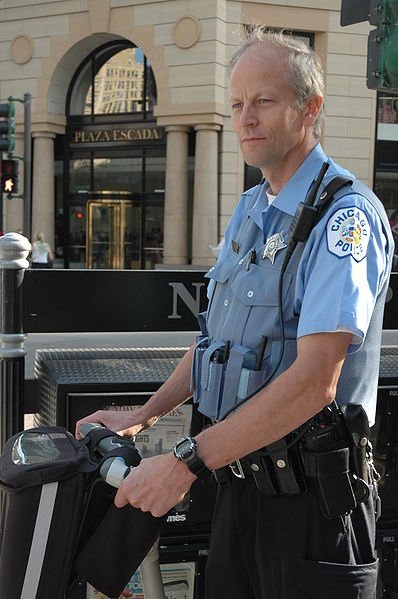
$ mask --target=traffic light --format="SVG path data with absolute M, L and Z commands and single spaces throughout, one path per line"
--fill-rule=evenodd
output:
M 6 103 L 0 103 L 0 125 L 0 152 L 4 152 L 13 153 L 15 146 L 14 136 L 15 130 L 15 122 L 14 118 L 15 114 L 15 107 L 13 102 L 10 100 Z
M 1 159 L 1 189 L 3 193 L 14 194 L 18 193 L 18 160 L 11 160 Z
M 368 61 L 367 82 L 369 88 L 390 91 L 398 90 L 398 0 L 380 0 L 371 3 L 371 8 L 369 20 L 372 25 L 377 25 L 377 29 L 370 32 L 368 42 Z
M 341 25 L 344 26 L 368 20 L 370 24 L 378 27 L 370 32 L 368 42 L 367 87 L 371 89 L 398 92 L 398 0 L 342 0 L 341 9 Z

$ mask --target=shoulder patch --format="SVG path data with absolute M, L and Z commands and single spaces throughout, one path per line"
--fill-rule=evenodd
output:
M 367 249 L 370 237 L 370 225 L 366 213 L 358 207 L 353 206 L 337 210 L 329 219 L 327 225 L 327 240 L 328 250 L 340 258 L 351 256 L 359 263 L 366 255 Z

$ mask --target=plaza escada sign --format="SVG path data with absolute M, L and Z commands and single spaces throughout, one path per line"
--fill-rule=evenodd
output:
M 71 135 L 71 144 L 75 145 L 86 144 L 105 144 L 140 142 L 160 142 L 164 140 L 164 129 L 160 127 L 152 127 L 148 126 L 140 127 L 136 127 L 126 126 L 128 127 L 102 128 L 83 128 L 72 130 Z

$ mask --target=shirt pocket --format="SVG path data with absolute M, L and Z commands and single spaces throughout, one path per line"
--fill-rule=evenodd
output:
M 242 303 L 249 306 L 263 305 L 273 307 L 278 306 L 278 296 L 280 273 L 278 269 L 265 266 L 252 264 L 249 270 L 242 270 L 237 276 L 232 285 L 232 290 Z M 282 300 L 286 297 L 292 278 L 290 273 L 285 272 L 283 276 L 283 289 Z
M 203 276 L 212 280 L 216 283 L 225 283 L 229 278 L 234 268 L 238 262 L 236 255 L 228 254 L 228 255 L 211 267 L 207 273 Z
M 244 270 L 237 275 L 231 286 L 233 297 L 236 304 L 234 305 L 236 316 L 239 320 L 241 329 L 239 332 L 243 345 L 254 348 L 258 342 L 259 335 L 266 335 L 271 342 L 273 335 L 276 320 L 279 314 L 279 290 L 280 270 L 266 265 L 251 265 L 249 271 Z M 293 278 L 291 274 L 286 272 L 283 277 L 282 303 L 284 306 Z

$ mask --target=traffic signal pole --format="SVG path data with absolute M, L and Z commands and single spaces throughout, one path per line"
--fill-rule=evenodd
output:
M 31 228 L 32 200 L 31 155 L 32 151 L 31 146 L 31 93 L 25 93 L 24 96 L 24 195 L 23 232 L 25 237 L 32 240 Z

